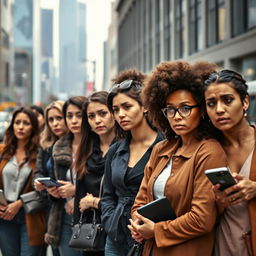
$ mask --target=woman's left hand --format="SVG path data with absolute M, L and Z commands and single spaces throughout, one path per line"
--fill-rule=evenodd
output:
M 137 213 L 136 214 L 136 219 L 135 221 L 131 219 L 130 220 L 131 225 L 128 226 L 129 229 L 133 232 L 135 237 L 137 236 L 138 241 L 140 236 L 141 235 L 144 239 L 148 239 L 154 237 L 154 229 L 155 223 L 147 218 L 146 218 L 141 215 Z
M 233 176 L 233 177 L 239 182 L 235 185 L 238 191 L 234 194 L 229 197 L 232 197 L 232 205 L 237 204 L 245 200 L 247 200 L 247 201 L 255 197 L 256 197 L 256 182 L 253 181 L 247 178 L 246 178 L 242 175 L 234 173 Z
M 81 212 L 83 212 L 83 211 L 92 207 L 93 207 L 93 202 L 94 198 L 92 194 L 87 193 L 87 195 L 80 200 L 79 207 Z
M 58 180 L 59 184 L 60 183 L 64 185 L 57 188 L 59 189 L 57 189 L 59 194 L 62 198 L 67 198 L 73 196 L 74 196 L 75 192 L 75 185 L 68 181 L 64 181 Z
M 11 220 L 14 218 L 22 206 L 22 202 L 20 199 L 18 200 L 7 205 L 7 206 L 4 212 L 1 217 L 2 219 L 10 221 Z

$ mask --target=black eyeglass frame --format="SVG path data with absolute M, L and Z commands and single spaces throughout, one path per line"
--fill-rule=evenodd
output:
M 200 105 L 201 104 L 197 104 L 195 105 L 189 106 L 187 105 L 176 108 L 170 107 L 162 108 L 161 110 L 165 117 L 168 118 L 174 118 L 177 112 L 178 112 L 181 117 L 185 118 L 190 116 L 193 108 L 199 107 Z M 187 115 L 183 116 L 185 115 L 181 113 L 180 110 L 181 108 L 185 108 L 183 107 L 188 108 L 189 111 Z M 170 117 L 167 113 L 168 109 L 170 109 L 174 110 L 174 114 L 171 116 Z

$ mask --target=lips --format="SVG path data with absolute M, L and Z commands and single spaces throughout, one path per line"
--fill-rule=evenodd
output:
M 222 118 L 218 118 L 217 121 L 216 119 L 217 123 L 224 124 L 228 122 L 229 122 L 229 118 L 221 117 Z
M 125 126 L 129 124 L 129 121 L 121 121 L 120 124 L 121 126 Z
M 96 130 L 100 130 L 105 129 L 105 126 L 100 126 L 96 127 Z
M 178 125 L 174 125 L 174 128 L 177 130 L 184 129 L 186 127 L 184 125 L 176 124 Z

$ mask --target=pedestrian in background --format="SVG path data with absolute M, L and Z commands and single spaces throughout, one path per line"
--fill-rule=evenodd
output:
M 166 256 L 166 255 L 179 256 L 189 255 L 194 256 L 203 255 L 208 256 L 212 255 L 215 234 L 214 229 L 217 216 L 214 193 L 211 188 L 211 184 L 203 172 L 207 169 L 221 167 L 227 165 L 225 154 L 219 143 L 210 137 L 204 117 L 203 91 L 202 85 L 204 76 L 211 73 L 215 66 L 205 63 L 191 65 L 187 62 L 176 61 L 172 62 L 163 62 L 155 68 L 145 82 L 145 88 L 143 93 L 145 105 L 156 124 L 165 134 L 167 139 L 155 146 L 145 170 L 143 180 L 132 209 L 132 218 L 130 228 L 133 237 L 138 243 L 146 239 L 143 255 Z M 176 219 L 156 222 L 137 214 L 137 208 L 164 196 L 168 199 L 176 215 Z
M 80 253 L 69 247 L 69 241 L 72 234 L 72 217 L 74 205 L 75 186 L 77 173 L 74 167 L 75 160 L 78 152 L 77 150 L 81 141 L 82 112 L 83 106 L 87 100 L 87 98 L 83 96 L 75 96 L 66 101 L 63 107 L 63 114 L 69 133 L 61 138 L 54 144 L 53 149 L 54 170 L 55 178 L 64 186 L 47 188 L 48 193 L 52 196 L 53 200 L 51 209 L 49 215 L 47 232 L 45 236 L 45 240 L 47 243 L 59 248 L 60 254 L 62 256 L 73 256 L 80 255 Z
M 79 222 L 81 212 L 84 212 L 83 217 L 88 223 L 92 223 L 93 215 L 92 209 L 96 211 L 96 217 L 99 222 L 101 213 L 100 208 L 100 201 L 99 194 L 101 182 L 103 178 L 106 155 L 110 146 L 115 138 L 115 121 L 113 116 L 107 106 L 107 101 L 108 93 L 104 91 L 94 92 L 88 99 L 83 110 L 82 133 L 81 143 L 78 149 L 78 156 L 76 160 L 75 167 L 77 171 L 77 178 L 74 213 L 74 224 Z M 83 255 L 89 256 L 104 256 L 104 251 L 98 252 L 100 251 L 90 252 L 88 251 L 83 253 Z
M 35 114 L 36 114 L 38 121 L 39 126 L 39 130 L 40 132 L 43 131 L 45 121 L 44 112 L 43 108 L 39 106 L 35 105 L 34 105 L 30 106 L 30 107 Z
M 7 129 L 4 142 L 0 148 L 1 159 L 0 166 L 0 189 L 3 189 L 5 197 L 8 202 L 7 206 L 0 205 L 0 246 L 3 256 L 16 256 L 18 255 L 25 256 L 29 255 L 36 256 L 40 255 L 44 242 L 44 234 L 46 230 L 45 220 L 45 216 L 44 212 L 40 212 L 25 214 L 20 196 L 33 190 L 32 183 L 32 178 L 35 167 L 39 141 L 39 131 L 38 122 L 36 116 L 30 108 L 21 107 L 14 112 L 10 125 Z
M 54 177 L 53 169 L 53 165 L 52 150 L 54 144 L 59 138 L 63 136 L 67 133 L 67 129 L 65 121 L 63 116 L 62 109 L 65 101 L 54 101 L 48 105 L 45 109 L 45 125 L 40 137 L 40 145 L 41 147 L 37 156 L 36 167 L 33 178 L 34 182 L 33 183 L 36 190 L 39 191 L 45 190 L 46 188 L 43 184 L 38 181 L 37 182 L 37 178 L 44 177 Z M 52 248 L 53 255 L 57 256 L 59 254 L 57 249 Z M 49 210 L 51 206 L 51 203 L 49 203 Z
M 120 131 L 120 136 L 124 136 L 123 140 L 117 142 L 110 147 L 106 161 L 104 181 L 103 198 L 101 199 L 102 221 L 107 234 L 107 239 L 105 249 L 105 256 L 125 256 L 132 246 L 134 242 L 127 227 L 129 221 L 131 208 L 140 185 L 143 176 L 144 168 L 148 160 L 154 145 L 163 138 L 151 125 L 147 117 L 147 110 L 143 105 L 140 95 L 143 81 L 145 77 L 142 73 L 132 69 L 121 72 L 114 80 L 114 84 L 110 91 L 108 98 L 108 107 L 113 114 Z
M 215 185 L 214 190 L 221 215 L 220 222 L 218 226 L 215 247 L 214 255 L 223 256 L 228 256 L 235 255 L 239 256 L 256 255 L 256 152 L 255 145 L 256 133 L 255 128 L 249 124 L 246 118 L 249 105 L 249 99 L 246 82 L 240 74 L 231 70 L 220 70 L 222 71 L 212 73 L 205 82 L 205 93 L 206 109 L 212 125 L 216 128 L 217 136 L 227 155 L 228 161 L 228 165 L 234 177 L 239 182 L 235 185 L 226 189 L 222 192 L 219 189 L 220 185 Z

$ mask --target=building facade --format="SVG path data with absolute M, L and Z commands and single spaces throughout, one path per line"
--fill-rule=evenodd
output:
M 216 63 L 221 67 L 234 69 L 243 74 L 248 81 L 256 80 L 256 0 L 248 0 L 244 1 L 238 0 L 118 0 L 116 4 L 116 10 L 118 14 L 118 71 L 131 67 L 135 67 L 140 70 L 147 73 L 156 65 L 161 61 L 168 60 L 184 59 L 190 61 L 204 60 Z

